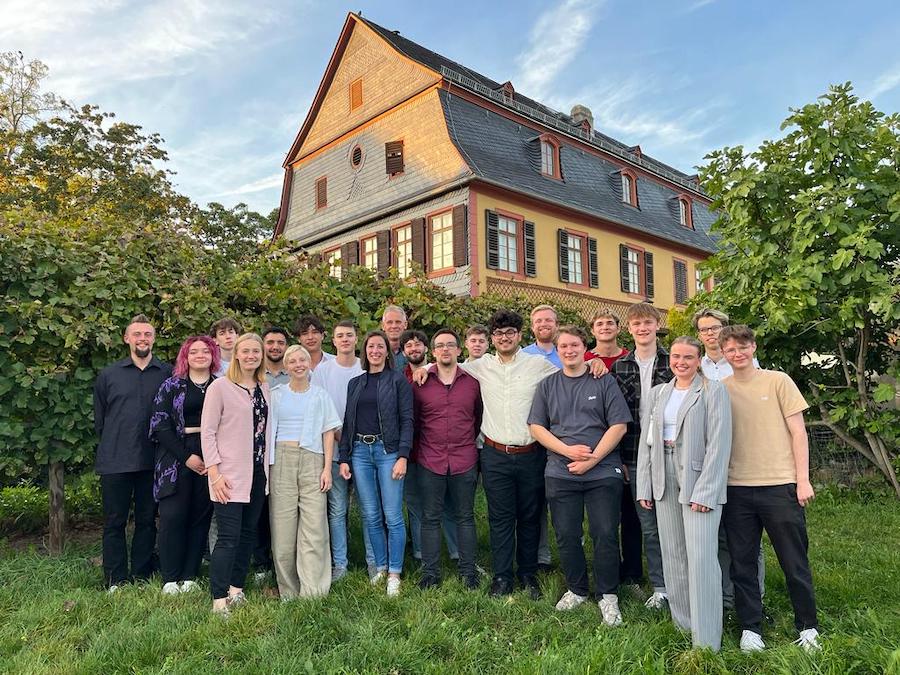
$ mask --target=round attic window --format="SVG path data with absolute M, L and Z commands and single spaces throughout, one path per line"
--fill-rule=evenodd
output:
M 351 150 L 350 158 L 351 164 L 354 169 L 357 169 L 361 166 L 363 158 L 363 152 L 361 146 L 357 145 Z

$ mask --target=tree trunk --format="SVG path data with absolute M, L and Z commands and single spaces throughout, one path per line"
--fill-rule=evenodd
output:
M 49 551 L 51 555 L 57 556 L 62 554 L 65 542 L 66 524 L 64 476 L 64 464 L 60 462 L 51 462 L 49 466 Z

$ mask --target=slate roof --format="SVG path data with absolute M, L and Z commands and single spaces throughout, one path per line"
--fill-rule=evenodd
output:
M 524 192 L 674 242 L 708 252 L 717 250 L 716 239 L 709 231 L 717 216 L 698 200 L 693 200 L 692 213 L 693 230 L 679 225 L 678 191 L 646 178 L 637 182 L 639 208 L 624 204 L 621 199 L 620 167 L 596 155 L 564 143 L 560 152 L 562 181 L 542 176 L 540 169 L 540 150 L 537 131 L 440 89 L 439 93 L 451 138 L 476 176 L 520 192 Z M 404 55 L 439 73 L 445 67 L 469 77 L 487 88 L 497 90 L 503 85 L 364 18 L 358 17 Z M 573 123 L 570 117 L 516 92 L 514 96 L 516 101 L 566 123 Z M 687 179 L 688 175 L 643 154 L 643 161 Z M 594 130 L 593 134 L 627 152 L 631 147 Z

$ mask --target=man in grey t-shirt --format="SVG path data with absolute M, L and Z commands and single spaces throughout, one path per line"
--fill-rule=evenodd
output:
M 582 539 L 582 525 L 586 510 L 594 551 L 594 571 L 596 591 L 603 622 L 611 626 L 622 624 L 616 592 L 619 582 L 619 554 L 618 531 L 623 480 L 622 463 L 617 447 L 632 419 L 628 406 L 615 380 L 609 377 L 593 378 L 584 362 L 587 340 L 586 332 L 575 326 L 563 326 L 558 332 L 557 347 L 564 369 L 547 377 L 538 386 L 528 419 L 530 430 L 535 439 L 549 451 L 545 472 L 546 493 L 568 590 L 555 606 L 559 611 L 571 609 L 588 599 L 589 585 Z

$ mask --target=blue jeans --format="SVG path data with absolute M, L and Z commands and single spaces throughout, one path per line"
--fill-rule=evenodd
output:
M 371 444 L 357 441 L 353 444 L 351 463 L 365 526 L 368 532 L 375 559 L 376 569 L 398 574 L 402 572 L 406 535 L 406 526 L 403 514 L 403 493 L 404 479 L 394 480 L 392 476 L 393 467 L 398 458 L 397 452 L 387 453 L 382 441 Z M 387 524 L 387 541 L 382 524 Z
M 328 516 L 332 554 L 332 564 L 334 568 L 348 569 L 348 527 L 349 497 L 349 481 L 344 480 L 339 473 L 339 462 L 333 462 L 332 471 L 333 484 L 331 489 L 328 493 Z M 364 525 L 362 529 L 367 564 L 374 566 L 375 561 L 367 529 Z
M 404 499 L 406 503 L 409 522 L 409 526 L 414 558 L 422 560 L 421 529 L 424 509 L 424 497 L 420 483 L 419 473 L 427 470 L 414 463 L 409 461 L 404 486 Z M 452 493 L 448 490 L 445 494 L 444 509 L 442 521 L 443 532 L 449 556 L 453 560 L 459 560 L 459 552 L 457 539 L 456 510 L 454 505 Z

